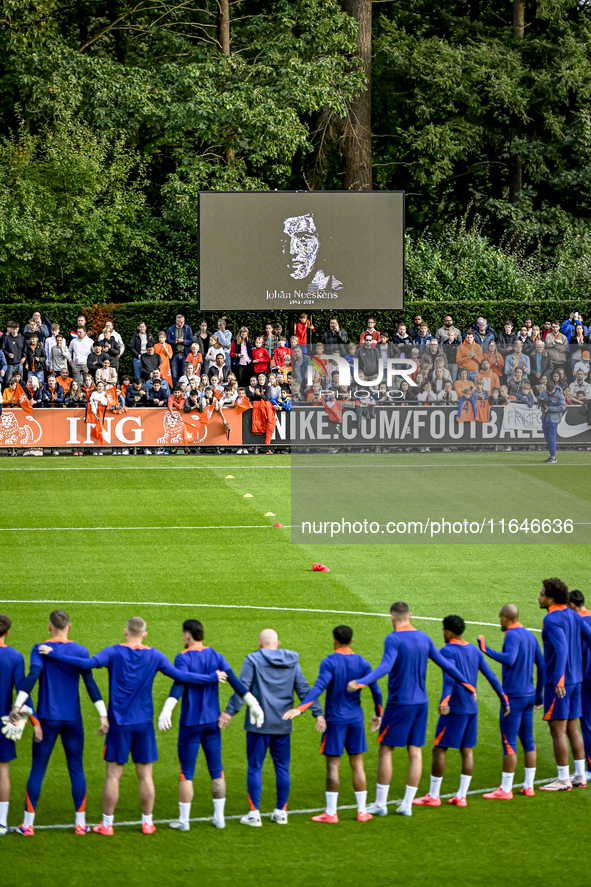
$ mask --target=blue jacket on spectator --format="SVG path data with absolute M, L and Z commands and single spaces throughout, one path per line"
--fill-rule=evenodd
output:
M 580 324 L 580 321 L 571 321 L 569 317 L 567 320 L 565 320 L 561 326 L 561 332 L 569 338 L 575 335 L 575 330 L 577 325 L 582 325 L 584 329 L 586 335 L 588 335 L 591 328 L 590 326 L 585 326 L 584 324 Z
M 183 329 L 183 341 L 185 348 L 185 357 L 187 356 L 193 343 L 193 333 L 191 327 L 185 322 Z M 174 324 L 168 328 L 167 333 L 166 340 L 173 348 L 173 354 L 175 353 L 176 339 L 176 325 Z
M 44 384 L 42 391 L 42 402 L 44 407 L 50 408 L 53 406 L 58 405 L 62 406 L 64 402 L 64 390 L 62 386 L 56 383 L 55 400 L 51 401 L 46 401 L 46 396 L 51 397 L 51 393 L 47 383 Z
M 554 391 L 550 394 L 546 389 L 542 390 L 538 398 L 538 404 L 547 403 L 547 409 L 543 414 L 543 424 L 559 424 L 561 419 L 562 414 L 566 411 L 566 403 L 564 395 L 560 388 L 556 387 Z
M 2 371 L 6 372 L 7 368 L 7 361 L 3 350 L 1 348 L 0 350 L 0 371 Z

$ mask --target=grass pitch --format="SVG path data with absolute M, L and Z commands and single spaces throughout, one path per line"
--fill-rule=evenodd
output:
M 72 615 L 72 637 L 93 651 L 121 640 L 126 618 L 139 614 L 148 620 L 148 640 L 172 658 L 181 648 L 181 622 L 190 615 L 204 622 L 207 642 L 224 653 L 237 672 L 263 627 L 275 627 L 284 646 L 298 650 L 307 679 L 314 682 L 320 660 L 331 651 L 331 627 L 345 621 L 355 629 L 355 649 L 377 665 L 390 621 L 384 615 L 393 599 L 408 599 L 419 626 L 442 645 L 441 617 L 455 611 L 471 622 L 496 623 L 499 606 L 511 600 L 520 605 L 522 622 L 533 629 L 542 627 L 536 600 L 542 577 L 556 574 L 591 596 L 586 545 L 500 544 L 292 545 L 289 531 L 291 482 L 289 457 L 140 457 L 0 461 L 3 506 L 0 523 L 3 578 L 0 608 L 14 619 L 9 642 L 28 656 L 31 646 L 46 637 L 48 611 L 61 604 Z M 310 813 L 292 813 L 286 829 L 264 820 L 263 829 L 248 829 L 230 818 L 223 833 L 200 821 L 182 835 L 161 824 L 154 836 L 142 836 L 137 825 L 119 825 L 111 841 L 92 835 L 76 839 L 71 828 L 40 829 L 74 822 L 64 755 L 58 746 L 50 764 L 37 813 L 35 837 L 25 845 L 13 834 L 1 841 L 3 871 L 16 866 L 26 884 L 93 886 L 108 884 L 185 885 L 190 878 L 209 884 L 438 884 L 550 884 L 566 878 L 585 879 L 589 865 L 586 846 L 591 790 L 496 803 L 471 794 L 467 808 L 417 809 L 412 819 L 390 816 L 360 825 L 353 809 L 341 811 L 337 827 L 310 823 Z M 417 456 L 380 456 L 377 478 L 383 478 L 386 464 L 396 465 L 396 484 L 426 491 L 435 479 L 477 504 L 501 478 L 514 497 L 547 503 L 570 489 L 579 514 L 588 514 L 590 465 L 587 453 L 562 455 L 559 466 L 537 466 L 539 453 L 424 455 L 424 472 Z M 291 811 L 323 808 L 325 768 L 312 718 L 307 713 L 293 724 Z M 497 697 L 483 680 L 479 686 L 480 720 L 472 791 L 494 788 L 500 783 L 501 757 Z M 223 757 L 228 790 L 226 814 L 233 817 L 247 812 L 245 739 L 241 714 L 224 733 Z M 160 762 L 155 765 L 156 821 L 177 817 L 178 764 L 176 757 L 177 708 L 173 731 L 158 735 Z M 104 767 L 96 713 L 83 691 L 89 823 L 100 820 Z M 30 735 L 22 743 L 12 768 L 11 826 L 20 823 L 30 756 Z M 441 681 L 439 670 L 429 666 L 431 710 L 420 793 L 426 793 Z M 128 765 L 114 824 L 139 820 L 135 775 Z M 201 755 L 196 770 L 192 817 L 209 817 L 212 809 L 208 775 Z M 547 728 L 536 712 L 539 780 L 556 775 Z M 406 755 L 397 751 L 390 799 L 402 797 L 406 774 Z M 442 791 L 451 794 L 459 784 L 459 755 L 450 751 Z M 374 799 L 377 755 L 375 735 L 368 734 L 368 800 Z M 497 627 L 469 625 L 465 637 L 472 642 L 481 631 L 499 649 L 503 639 Z M 342 762 L 340 805 L 355 803 L 346 757 Z M 274 807 L 274 772 L 265 764 L 262 811 Z M 158 676 L 154 689 L 156 713 L 168 694 L 170 682 Z M 480 484 L 466 483 L 466 463 L 485 463 Z M 312 573 L 315 560 L 329 565 L 331 573 Z M 94 672 L 106 695 L 106 671 Z M 516 785 L 524 774 L 520 751 Z M 369 692 L 364 701 L 368 722 L 371 711 Z M 222 687 L 223 702 L 232 691 Z

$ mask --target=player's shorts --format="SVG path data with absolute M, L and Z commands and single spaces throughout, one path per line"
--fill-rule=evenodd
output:
M 202 745 L 210 777 L 214 779 L 223 777 L 223 770 L 221 754 L 221 731 L 216 721 L 196 726 L 180 726 L 178 738 L 178 755 L 180 767 L 180 775 L 181 781 L 188 780 L 193 780 L 198 753 Z
M 509 696 L 510 713 L 505 716 L 501 707 L 499 718 L 503 753 L 508 755 L 517 754 L 517 741 L 520 740 L 524 752 L 535 751 L 535 745 L 533 733 L 533 717 L 535 702 L 535 693 L 524 697 Z
M 0 762 L 5 763 L 13 760 L 17 758 L 16 748 L 16 744 L 14 740 L 9 740 L 0 732 Z
M 363 753 L 367 751 L 367 747 L 365 735 L 365 729 L 363 721 L 357 721 L 350 723 L 328 723 L 320 745 L 320 753 L 329 756 L 341 757 L 346 749 L 348 755 Z
M 478 714 L 449 714 L 440 716 L 437 724 L 434 745 L 443 748 L 474 748 L 477 743 L 477 728 Z
M 111 720 L 109 730 L 107 734 L 103 754 L 104 761 L 122 764 L 127 764 L 130 754 L 134 763 L 145 764 L 157 761 L 158 757 L 154 726 L 153 722 L 131 725 L 119 725 Z
M 546 684 L 544 691 L 544 720 L 548 721 L 550 720 L 573 719 L 580 718 L 582 713 L 581 696 L 581 683 L 566 684 L 566 696 L 560 698 L 556 696 L 554 686 Z
M 425 745 L 426 739 L 428 712 L 428 702 L 415 705 L 397 705 L 389 709 L 387 706 L 382 719 L 380 732 L 377 738 L 377 742 L 386 746 L 397 747 L 405 747 L 411 745 L 421 747 Z

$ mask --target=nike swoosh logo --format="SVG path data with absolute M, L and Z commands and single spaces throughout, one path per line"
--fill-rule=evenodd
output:
M 590 430 L 590 426 L 586 423 L 575 425 L 569 425 L 565 420 L 564 413 L 557 428 L 558 434 L 561 438 L 570 438 L 578 435 Z

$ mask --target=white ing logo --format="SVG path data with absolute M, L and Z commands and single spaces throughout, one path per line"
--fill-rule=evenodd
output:
M 387 385 L 392 388 L 394 377 L 399 376 L 408 382 L 409 386 L 417 387 L 411 375 L 417 371 L 417 363 L 411 359 L 405 359 L 387 358 Z M 347 387 L 351 386 L 351 372 L 349 362 L 341 356 L 335 354 L 327 355 L 329 360 L 337 365 L 339 376 L 339 386 Z M 376 387 L 384 378 L 384 367 L 381 361 L 378 368 L 378 378 L 371 380 L 359 379 L 359 359 L 353 358 L 353 376 L 356 383 L 364 387 Z M 311 362 L 307 367 L 306 380 L 308 386 L 313 386 L 315 367 Z
M 126 445 L 131 446 L 140 444 L 144 433 L 141 423 L 141 418 L 134 416 L 124 416 L 116 420 L 108 415 L 103 422 L 103 435 L 104 443 L 108 445 L 114 440 Z M 65 445 L 78 445 L 80 441 L 78 435 L 78 429 L 80 421 L 85 429 L 83 442 L 87 444 L 97 444 L 91 437 L 92 423 L 85 424 L 83 417 L 72 417 L 68 416 L 67 420 L 69 424 L 69 437 Z

